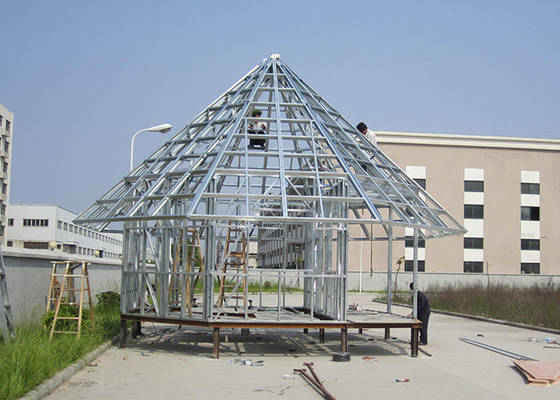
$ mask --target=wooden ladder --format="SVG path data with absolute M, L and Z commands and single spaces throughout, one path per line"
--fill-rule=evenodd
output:
M 245 285 L 247 277 L 247 263 L 246 259 L 247 241 L 245 237 L 244 228 L 239 226 L 229 224 L 224 247 L 222 271 L 219 289 L 219 296 L 217 306 L 222 308 L 222 304 L 227 303 L 227 299 L 236 299 L 236 309 L 238 304 L 239 299 L 243 299 L 243 306 L 245 309 L 247 300 L 245 289 Z M 234 269 L 236 272 L 233 283 L 227 283 L 226 278 L 226 273 L 228 269 Z M 226 296 L 226 289 L 231 289 L 233 293 L 229 296 Z M 243 274 L 241 280 L 239 278 L 239 273 Z
M 6 342 L 11 339 L 15 338 L 15 331 L 12 318 L 11 311 L 11 307 L 8 296 L 6 276 L 5 269 L 2 253 L 0 249 L 0 325 L 5 341 Z
M 79 262 L 67 261 L 62 262 L 54 261 L 52 269 L 51 280 L 47 305 L 47 311 L 50 311 L 52 301 L 54 308 L 54 315 L 49 337 L 51 341 L 55 333 L 76 334 L 80 338 L 83 313 L 84 296 L 87 294 L 87 300 L 89 307 L 91 326 L 92 331 L 95 323 L 88 271 L 88 263 L 84 261 Z M 76 321 L 76 330 L 56 330 L 57 322 L 67 320 Z M 60 316 L 61 307 L 65 305 L 72 306 L 78 306 L 77 315 L 65 316 Z M 81 274 L 75 274 L 74 271 L 81 267 Z M 65 267 L 63 273 L 58 271 L 59 267 Z M 79 292 L 79 300 L 76 300 L 76 292 Z M 78 279 L 79 287 L 75 286 Z

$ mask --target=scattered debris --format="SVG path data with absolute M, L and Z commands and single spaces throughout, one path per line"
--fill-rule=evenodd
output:
M 349 307 L 350 310 L 358 311 L 362 311 L 363 309 L 362 307 L 358 307 L 360 306 L 356 303 L 352 303 Z
M 479 337 L 485 337 L 485 335 L 480 333 L 475 336 Z
M 146 357 L 150 357 L 150 355 L 149 354 L 145 354 L 145 353 L 141 351 L 140 353 L 141 355 Z
M 526 379 L 528 384 L 533 385 L 539 385 L 548 386 L 548 385 L 560 382 L 560 363 L 546 362 L 527 360 L 514 360 L 513 363 Z
M 284 374 L 283 376 L 282 374 L 282 379 L 287 380 L 295 380 L 295 375 L 291 374 Z
M 98 363 L 90 363 L 86 364 L 88 367 L 94 367 L 98 366 Z
M 254 361 L 252 361 L 248 359 L 238 359 L 240 358 L 234 360 L 235 365 L 236 364 L 239 364 L 247 366 L 264 366 L 264 360 Z
M 332 360 L 338 362 L 343 362 L 350 361 L 350 353 L 344 352 L 340 352 L 336 353 L 332 353 Z
M 122 358 L 124 359 L 122 360 L 128 360 L 128 357 L 126 356 Z
M 469 339 L 465 338 L 460 338 L 458 339 L 464 342 L 470 344 L 489 350 L 503 355 L 517 360 L 526 360 L 537 361 L 537 360 L 518 354 L 486 344 Z
M 410 382 L 410 379 L 406 378 L 396 378 L 396 382 L 401 383 L 406 383 Z
M 419 347 L 418 346 L 418 350 L 424 354 L 430 357 L 432 357 L 432 355 L 430 353 L 423 349 Z
M 306 369 L 294 369 L 293 372 L 299 373 L 310 383 L 315 386 L 318 390 L 322 392 L 326 399 L 331 400 L 336 400 L 326 389 L 320 380 L 313 368 L 314 363 L 310 362 L 304 362 L 303 364 L 308 367 L 313 376 L 311 376 L 307 373 Z
M 365 360 L 367 361 L 371 360 L 375 360 L 375 357 L 373 356 L 365 356 L 361 358 L 363 359 L 361 360 Z

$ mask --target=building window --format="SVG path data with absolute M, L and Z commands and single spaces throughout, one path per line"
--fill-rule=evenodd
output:
M 540 208 L 536 207 L 522 206 L 521 209 L 521 220 L 532 221 L 539 221 L 540 219 Z
M 464 249 L 483 249 L 483 238 L 464 238 Z
M 471 205 L 465 204 L 464 207 L 464 219 L 483 219 L 484 217 L 484 206 L 482 205 Z
M 467 273 L 482 273 L 483 271 L 483 262 L 479 261 L 465 261 L 464 264 L 464 272 Z
M 414 246 L 414 237 L 408 236 L 405 239 L 405 247 L 408 247 L 413 248 Z M 418 248 L 425 248 L 425 239 L 418 238 Z
M 63 225 L 63 229 L 66 231 L 68 231 L 68 223 L 64 222 Z
M 2 185 L 2 193 L 5 194 L 6 194 L 6 191 L 7 185 L 8 184 L 4 183 Z
M 540 184 L 536 183 L 521 183 L 521 194 L 540 194 Z
M 23 226 L 42 227 L 48 227 L 48 219 L 23 219 Z
M 62 229 L 63 225 L 63 222 L 60 220 L 58 220 L 57 223 L 57 227 L 58 229 Z
M 9 132 L 10 132 L 11 128 L 11 122 L 8 120 L 6 120 L 6 125 L 5 123 L 6 131 Z
M 413 270 L 413 265 L 414 261 L 412 260 L 405 260 L 405 271 L 410 272 L 414 271 Z M 425 261 L 423 260 L 418 260 L 418 271 L 421 272 L 425 272 Z
M 424 189 L 426 189 L 426 179 L 424 178 L 413 178 L 413 179 L 418 185 Z
M 48 249 L 48 242 L 24 242 L 24 246 L 23 247 L 27 249 L 40 249 L 44 250 Z
M 521 239 L 521 250 L 540 250 L 540 240 L 538 239 Z
M 13 218 L 9 218 L 8 221 L 8 226 L 13 226 L 14 224 L 14 220 Z
M 8 163 L 4 161 L 3 164 L 3 172 L 6 173 L 7 173 L 8 169 Z
M 484 181 L 475 181 L 468 180 L 464 181 L 464 191 L 467 192 L 484 192 Z
M 540 274 L 540 263 L 521 263 L 521 273 L 524 274 Z
M 9 247 L 13 247 L 13 241 L 7 241 L 7 246 Z
M 4 151 L 7 153 L 9 150 L 9 144 L 5 139 L 4 141 Z

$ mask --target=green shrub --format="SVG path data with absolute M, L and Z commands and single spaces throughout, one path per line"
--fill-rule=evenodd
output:
M 116 292 L 112 291 L 109 291 L 96 294 L 97 306 L 101 308 L 106 309 L 118 308 L 120 304 L 120 294 Z

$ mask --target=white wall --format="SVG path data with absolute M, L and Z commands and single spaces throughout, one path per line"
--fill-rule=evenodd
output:
M 6 275 L 9 299 L 12 307 L 12 315 L 16 324 L 28 321 L 36 322 L 44 314 L 48 295 L 51 271 L 50 259 L 4 256 L 4 262 L 6 269 Z M 98 264 L 90 264 L 88 270 L 93 299 L 95 302 L 95 294 L 105 291 L 112 290 L 120 293 L 121 270 L 120 265 Z

